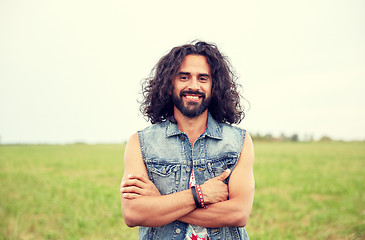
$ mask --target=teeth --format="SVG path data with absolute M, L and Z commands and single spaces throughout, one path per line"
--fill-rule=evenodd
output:
M 186 98 L 191 99 L 195 99 L 193 100 L 199 99 L 199 96 L 195 96 L 187 95 Z

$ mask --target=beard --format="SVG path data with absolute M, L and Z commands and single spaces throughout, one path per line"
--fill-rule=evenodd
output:
M 189 118 L 196 118 L 204 112 L 209 107 L 211 100 L 211 96 L 207 98 L 206 97 L 205 93 L 204 93 L 197 91 L 181 91 L 179 95 L 179 96 L 173 92 L 172 96 L 172 100 L 175 107 L 185 116 Z M 202 100 L 202 102 L 201 103 L 195 102 L 187 102 L 187 106 L 184 105 L 183 98 L 184 94 L 193 94 L 201 96 Z

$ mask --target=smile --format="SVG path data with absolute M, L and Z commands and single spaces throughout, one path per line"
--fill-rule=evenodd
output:
M 199 100 L 197 99 L 201 98 L 201 96 L 187 95 L 185 97 L 190 100 Z
M 187 101 L 194 102 L 198 102 L 203 99 L 205 98 L 205 94 L 202 92 L 196 91 L 192 91 L 187 90 L 180 92 L 180 97 L 182 98 L 184 97 Z
M 188 101 L 193 102 L 199 102 L 202 98 L 202 96 L 200 95 L 185 95 L 184 93 L 183 97 L 187 99 Z

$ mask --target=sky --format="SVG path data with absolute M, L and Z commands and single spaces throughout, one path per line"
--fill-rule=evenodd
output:
M 150 125 L 139 111 L 141 80 L 149 76 L 150 72 L 159 59 L 174 47 L 191 42 L 196 39 L 215 43 L 223 54 L 229 57 L 242 85 L 242 94 L 249 103 L 245 102 L 246 116 L 239 126 L 254 134 L 290 135 L 298 134 L 302 140 L 312 136 L 316 140 L 325 135 L 334 139 L 351 140 L 365 140 L 365 2 L 361 0 L 319 0 L 297 1 L 288 0 L 236 1 L 181 1 L 169 0 L 141 1 L 32 0 L 0 0 L 0 143 L 70 143 L 75 142 L 98 143 L 120 143 L 126 141 L 133 133 Z

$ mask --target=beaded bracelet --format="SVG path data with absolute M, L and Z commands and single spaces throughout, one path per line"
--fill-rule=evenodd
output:
M 196 185 L 196 188 L 199 199 L 200 204 L 201 208 L 207 208 L 207 206 L 206 206 L 204 201 L 202 192 L 200 186 L 201 185 Z

